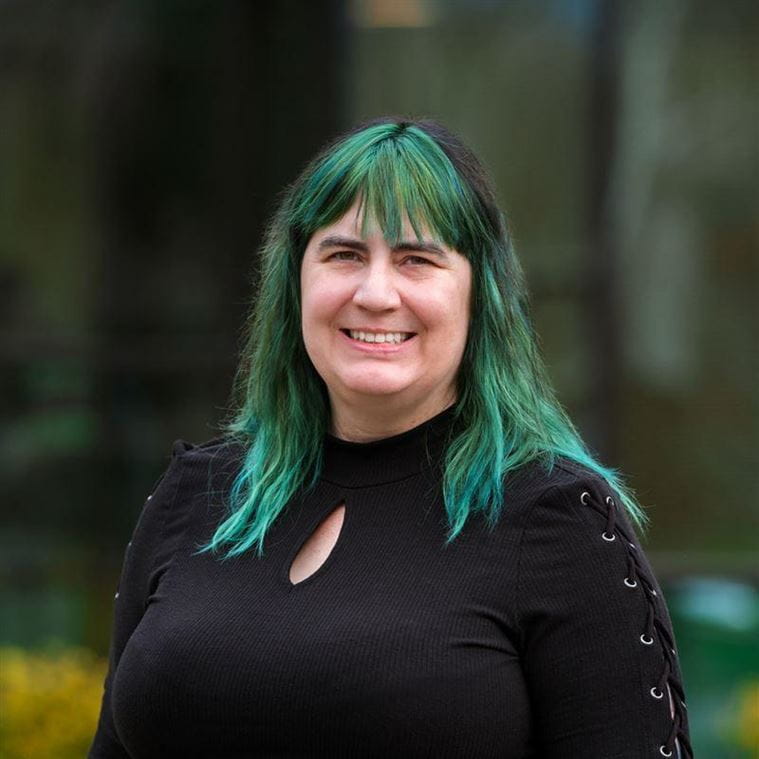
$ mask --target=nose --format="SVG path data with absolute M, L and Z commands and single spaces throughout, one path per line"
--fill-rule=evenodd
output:
M 383 261 L 372 261 L 364 270 L 362 278 L 354 293 L 353 300 L 357 305 L 370 310 L 377 311 L 392 309 L 399 307 L 401 300 L 396 285 L 392 265 Z

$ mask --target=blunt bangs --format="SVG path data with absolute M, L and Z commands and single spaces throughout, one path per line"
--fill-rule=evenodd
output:
M 310 237 L 318 230 L 334 222 L 347 212 L 357 198 L 360 204 L 361 235 L 366 237 L 371 221 L 375 222 L 390 246 L 398 244 L 403 238 L 404 222 L 407 218 L 419 242 L 423 239 L 425 228 L 441 242 L 470 258 L 477 250 L 477 240 L 482 240 L 487 227 L 477 200 L 437 142 L 416 125 L 380 124 L 353 134 L 331 146 L 315 161 L 307 172 L 293 199 L 292 223 L 300 241 L 301 256 Z

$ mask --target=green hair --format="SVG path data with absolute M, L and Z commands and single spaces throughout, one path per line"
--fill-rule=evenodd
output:
M 228 514 L 199 552 L 226 550 L 225 559 L 244 553 L 254 545 L 260 557 L 267 530 L 299 490 L 311 489 L 321 475 L 323 439 L 329 428 L 330 412 L 326 387 L 308 357 L 301 334 L 300 268 L 307 242 L 316 231 L 340 218 L 358 198 L 361 205 L 363 231 L 369 217 L 377 223 L 391 247 L 400 241 L 405 217 L 420 240 L 425 228 L 469 260 L 472 270 L 471 311 L 467 343 L 458 372 L 453 437 L 448 441 L 444 464 L 443 493 L 449 528 L 446 544 L 456 539 L 472 512 L 482 512 L 492 527 L 500 517 L 506 475 L 525 464 L 538 459 L 550 473 L 558 456 L 568 458 L 599 474 L 614 489 L 636 525 L 644 529 L 648 520 L 617 471 L 599 464 L 554 395 L 530 319 L 525 279 L 502 212 L 497 208 L 491 184 L 477 158 L 452 134 L 436 122 L 381 119 L 359 126 L 328 145 L 286 190 L 268 228 L 260 254 L 257 294 L 246 327 L 246 338 L 234 386 L 232 414 L 221 429 L 244 447 L 244 458 L 229 493 Z

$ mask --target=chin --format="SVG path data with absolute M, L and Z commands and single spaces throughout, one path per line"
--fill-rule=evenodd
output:
M 401 385 L 386 383 L 358 383 L 354 384 L 346 385 L 346 389 L 350 392 L 367 396 L 388 396 L 397 394 L 406 389 L 407 385 Z
M 368 396 L 387 396 L 399 393 L 408 388 L 411 384 L 406 378 L 379 376 L 368 376 L 344 378 L 342 383 L 346 390 L 350 392 Z

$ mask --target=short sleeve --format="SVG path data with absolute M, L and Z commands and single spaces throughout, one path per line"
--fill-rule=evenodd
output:
M 114 598 L 114 608 L 112 632 L 109 650 L 109 666 L 104 685 L 104 690 L 97 730 L 88 755 L 88 759 L 130 759 L 115 730 L 111 706 L 111 683 L 123 651 L 128 641 L 144 614 L 150 594 L 158 579 L 159 557 L 167 539 L 167 530 L 172 529 L 170 515 L 179 490 L 183 474 L 181 459 L 185 452 L 194 446 L 182 440 L 178 440 L 173 443 L 170 464 L 154 485 L 144 503 L 131 539 L 126 546 L 119 583 Z
M 672 626 L 663 594 L 627 517 L 610 488 L 602 478 L 589 475 L 550 489 L 533 505 L 522 537 L 517 595 L 523 665 L 534 716 L 534 728 L 540 756 L 549 759 L 653 759 L 657 758 L 692 759 L 684 691 Z

